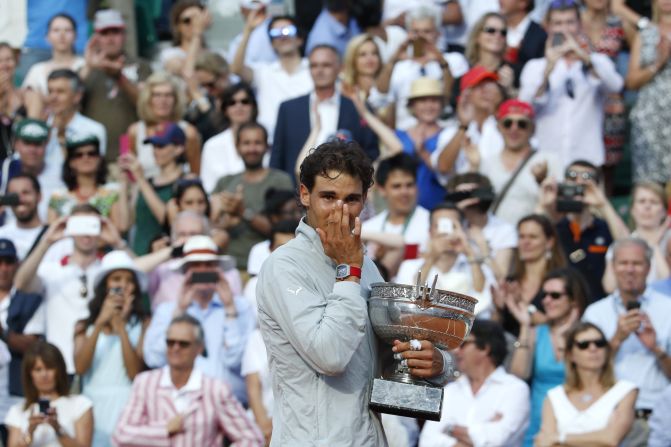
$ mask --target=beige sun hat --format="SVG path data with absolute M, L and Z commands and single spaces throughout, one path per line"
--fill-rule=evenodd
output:
M 408 101 L 419 98 L 426 97 L 443 97 L 444 94 L 443 89 L 443 85 L 441 81 L 432 78 L 422 77 L 413 81 L 411 85 L 410 92 L 407 98 Z

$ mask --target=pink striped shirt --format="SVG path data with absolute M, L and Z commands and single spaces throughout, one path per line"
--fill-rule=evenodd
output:
M 226 384 L 213 378 L 202 376 L 202 387 L 196 391 L 187 391 L 190 403 L 184 414 L 184 431 L 170 437 L 167 432 L 167 423 L 178 414 L 173 401 L 174 386 L 165 386 L 161 385 L 162 369 L 158 369 L 139 374 L 135 379 L 131 396 L 118 422 L 113 438 L 113 445 L 120 446 L 222 447 L 222 435 L 225 434 L 235 447 L 262 446 L 264 442 L 263 437 L 256 425 L 248 418 L 243 408 L 235 398 Z

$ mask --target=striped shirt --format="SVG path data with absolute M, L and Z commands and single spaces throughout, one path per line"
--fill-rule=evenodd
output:
M 232 442 L 231 447 L 263 446 L 263 437 L 257 427 L 249 420 L 242 407 L 232 394 L 230 389 L 224 382 L 202 375 L 200 388 L 191 387 L 184 391 L 180 390 L 180 394 L 188 394 L 186 408 L 183 412 L 183 431 L 172 436 L 168 436 L 167 423 L 178 414 L 174 401 L 175 386 L 163 380 L 164 370 L 158 369 L 139 374 L 135 379 L 131 396 L 118 422 L 113 438 L 114 446 L 163 446 L 186 447 L 194 446 L 211 447 L 221 447 L 223 434 Z

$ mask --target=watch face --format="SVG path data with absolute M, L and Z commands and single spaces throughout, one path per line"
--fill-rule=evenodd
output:
M 345 264 L 341 264 L 336 267 L 336 278 L 346 278 L 349 274 L 349 266 Z

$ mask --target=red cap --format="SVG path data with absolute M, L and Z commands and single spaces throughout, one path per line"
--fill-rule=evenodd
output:
M 533 108 L 529 103 L 515 99 L 509 99 L 502 103 L 499 107 L 497 114 L 497 121 L 511 114 L 522 115 L 532 120 L 534 119 L 534 112 Z
M 470 70 L 461 78 L 460 85 L 460 92 L 463 92 L 465 89 L 473 87 L 477 85 L 486 80 L 490 80 L 497 81 L 499 80 L 498 74 L 494 72 L 490 71 L 485 68 L 481 66 L 476 66 Z

